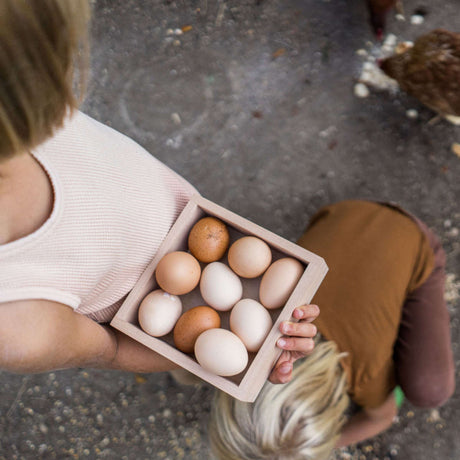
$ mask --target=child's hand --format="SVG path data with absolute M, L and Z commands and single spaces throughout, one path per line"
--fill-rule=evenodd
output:
M 294 318 L 299 319 L 298 323 L 286 321 L 280 324 L 280 330 L 284 335 L 277 341 L 277 346 L 284 350 L 271 372 L 269 379 L 272 383 L 286 383 L 290 381 L 292 376 L 293 363 L 298 359 L 306 356 L 314 349 L 314 341 L 313 339 L 317 332 L 315 325 L 311 324 L 319 314 L 319 308 L 315 305 L 308 305 L 295 308 L 293 314 Z

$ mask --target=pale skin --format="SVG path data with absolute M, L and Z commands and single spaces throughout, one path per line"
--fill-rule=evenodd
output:
M 177 368 L 175 364 L 127 336 L 107 325 L 101 325 L 82 315 L 74 312 L 72 308 L 59 303 L 45 300 L 35 299 L 29 300 L 0 303 L 0 369 L 20 373 L 35 373 L 67 368 L 86 367 L 120 370 L 143 373 L 167 371 Z M 0 162 L 0 245 L 16 240 L 29 234 L 40 228 L 49 216 L 53 206 L 53 191 L 48 177 L 38 162 L 28 152 Z M 286 321 L 280 324 L 280 331 L 283 335 L 276 345 L 283 350 L 269 377 L 272 383 L 288 383 L 292 377 L 293 363 L 313 351 L 316 328 L 312 323 L 320 313 L 317 305 L 303 305 L 293 311 L 293 321 Z M 344 428 L 338 445 L 342 446 L 357 442 L 377 434 L 390 426 L 397 409 L 392 394 L 381 407 L 361 412 L 351 419 Z
M 139 372 L 153 372 L 170 370 L 176 367 L 173 363 L 125 335 L 106 325 L 101 325 L 84 316 L 74 312 L 70 307 L 59 303 L 37 299 L 4 303 L 0 304 L 0 367 L 5 370 L 28 373 L 75 367 L 92 367 Z M 0 244 L 12 242 L 31 233 L 42 226 L 51 213 L 53 205 L 53 191 L 48 176 L 31 154 L 22 153 L 0 162 Z M 313 339 L 317 328 L 311 323 L 319 313 L 318 307 L 309 305 L 296 308 L 293 315 L 297 321 L 281 323 L 280 328 L 284 341 L 278 344 L 283 351 L 269 377 L 273 383 L 285 383 L 291 379 L 293 363 L 310 352 L 314 347 Z

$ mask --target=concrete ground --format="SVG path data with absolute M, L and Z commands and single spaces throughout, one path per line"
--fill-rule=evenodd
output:
M 293 241 L 301 234 L 309 217 L 321 205 L 350 197 L 396 201 L 425 220 L 440 236 L 448 255 L 446 294 L 451 312 L 455 358 L 459 361 L 460 158 L 452 152 L 452 143 L 460 143 L 460 130 L 444 121 L 433 121 L 433 113 L 405 94 L 371 89 L 368 98 L 357 98 L 352 89 L 363 67 L 367 52 L 375 52 L 376 45 L 366 20 L 365 1 L 277 0 L 154 0 L 98 0 L 94 2 L 91 76 L 84 111 L 129 136 L 194 184 L 204 196 Z M 0 459 L 172 459 L 208 459 L 206 428 L 213 390 L 206 385 L 199 388 L 177 385 L 168 374 L 138 376 L 129 373 L 81 369 L 27 376 L 0 374 Z M 459 460 L 460 456 L 459 391 L 439 411 L 419 410 L 405 402 L 394 425 L 388 432 L 360 445 L 337 453 L 337 459 Z M 439 26 L 459 32 L 458 0 L 404 0 L 406 22 L 399 21 L 390 13 L 388 30 L 400 40 L 410 40 Z M 425 15 L 423 24 L 413 25 L 409 19 L 420 8 Z M 408 109 L 415 109 L 416 119 L 405 115 Z

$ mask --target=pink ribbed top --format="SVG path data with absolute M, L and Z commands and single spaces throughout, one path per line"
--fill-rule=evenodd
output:
M 30 299 L 45 299 L 66 304 L 78 312 L 101 322 L 109 322 L 154 255 L 174 222 L 195 190 L 191 185 L 127 137 L 77 111 L 56 134 L 32 153 L 49 175 L 54 191 L 54 205 L 49 219 L 35 232 L 23 238 L 0 246 L 0 302 Z

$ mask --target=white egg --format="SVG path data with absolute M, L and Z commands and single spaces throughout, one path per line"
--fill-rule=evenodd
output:
M 259 350 L 271 328 L 273 324 L 270 314 L 265 307 L 258 302 L 252 299 L 241 299 L 233 308 L 230 315 L 230 329 L 242 340 L 248 351 L 255 352 Z
M 200 334 L 196 341 L 194 350 L 197 361 L 203 368 L 215 374 L 222 376 L 230 376 L 235 375 L 243 371 L 247 365 L 248 361 L 248 353 L 242 341 L 233 332 L 220 328 L 214 328 L 207 330 Z
M 200 284 L 200 291 L 203 298 L 208 305 L 220 311 L 225 311 L 229 310 L 241 299 L 243 290 L 242 284 L 240 278 L 226 265 L 220 262 L 214 262 L 207 265 L 202 272 Z
M 159 337 L 168 334 L 173 328 L 182 312 L 182 303 L 178 296 L 167 293 L 161 289 L 157 289 L 148 294 L 143 300 L 140 305 L 138 313 L 138 318 L 141 328 L 147 333 L 152 336 Z

